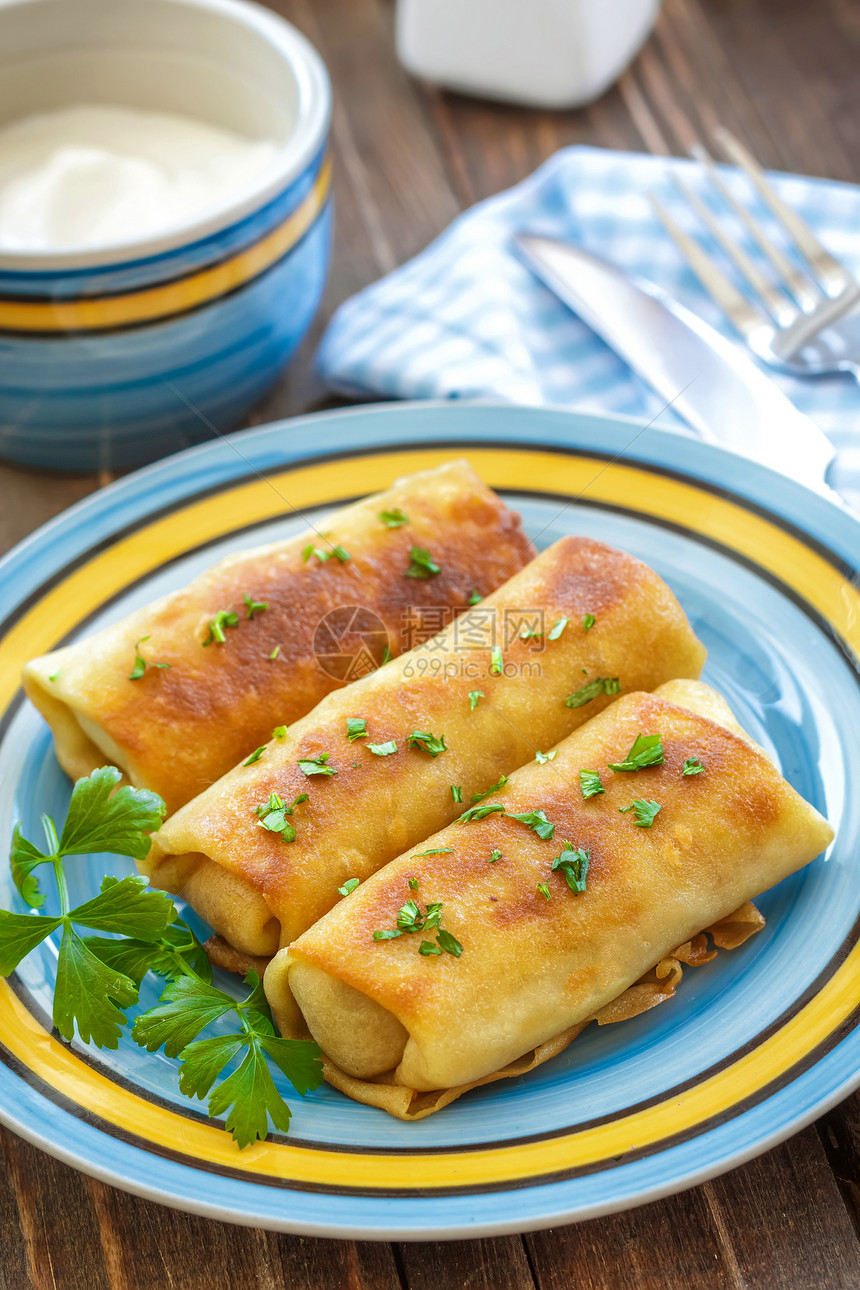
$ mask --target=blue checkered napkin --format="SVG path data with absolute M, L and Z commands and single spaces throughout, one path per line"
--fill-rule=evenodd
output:
M 646 194 L 653 189 L 682 225 L 695 234 L 718 260 L 722 258 L 672 182 L 673 172 L 683 172 L 694 185 L 702 184 L 696 165 L 687 161 L 574 146 L 557 153 L 526 181 L 469 209 L 420 255 L 345 303 L 334 316 L 317 354 L 318 367 L 330 386 L 349 395 L 407 398 L 492 397 L 528 404 L 563 404 L 582 409 L 654 417 L 662 403 L 592 331 L 538 282 L 510 248 L 510 235 L 521 230 L 569 239 L 658 284 L 735 341 L 737 336 L 689 269 L 655 215 Z M 849 270 L 860 275 L 860 187 L 788 175 L 771 175 L 774 186 Z M 788 395 L 828 433 L 839 448 L 858 443 L 860 432 L 860 389 L 849 375 L 806 381 L 769 372 Z M 757 203 L 754 210 L 769 235 L 784 245 L 784 235 L 767 210 Z M 747 204 L 752 199 L 742 176 L 726 169 L 727 179 Z M 669 411 L 659 422 L 680 429 L 680 421 Z

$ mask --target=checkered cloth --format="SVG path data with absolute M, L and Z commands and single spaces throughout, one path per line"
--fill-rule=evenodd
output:
M 690 270 L 658 220 L 646 195 L 651 191 L 724 264 L 721 253 L 695 219 L 671 178 L 678 172 L 700 187 L 699 168 L 689 161 L 572 146 L 556 154 L 524 182 L 469 209 L 420 255 L 345 303 L 336 313 L 317 352 L 318 369 L 331 387 L 351 396 L 409 398 L 493 397 L 523 404 L 551 404 L 651 418 L 661 411 L 662 401 L 604 343 L 531 274 L 510 247 L 511 233 L 525 231 L 568 239 L 658 284 L 733 340 L 738 337 Z M 790 175 L 770 175 L 775 188 L 849 269 L 860 276 L 860 187 Z M 787 395 L 841 447 L 860 443 L 860 389 L 848 374 L 809 381 L 767 371 Z M 754 210 L 768 234 L 785 245 L 785 237 L 769 212 L 756 199 Z M 742 176 L 727 167 L 726 179 L 746 204 L 753 200 Z M 657 423 L 679 430 L 683 425 L 672 412 L 664 412 Z M 761 252 L 744 237 L 749 253 L 761 261 Z

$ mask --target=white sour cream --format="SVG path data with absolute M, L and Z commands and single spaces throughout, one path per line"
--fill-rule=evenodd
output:
M 277 151 L 274 141 L 252 139 L 191 118 L 112 105 L 80 105 L 32 116 L 0 127 L 0 251 L 78 250 L 124 243 L 156 234 L 188 221 L 236 194 L 271 162 Z

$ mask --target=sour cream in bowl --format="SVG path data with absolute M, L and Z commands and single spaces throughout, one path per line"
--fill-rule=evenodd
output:
M 53 469 L 110 469 L 143 463 L 235 426 L 277 377 L 309 325 L 323 291 L 330 241 L 329 167 L 326 152 L 330 102 L 329 78 L 313 48 L 290 24 L 242 0 L 0 0 L 0 456 Z

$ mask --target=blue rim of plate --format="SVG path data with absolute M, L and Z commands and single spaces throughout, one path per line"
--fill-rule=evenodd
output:
M 750 517 L 752 536 L 759 519 L 810 553 L 851 587 L 856 584 L 860 526 L 852 516 L 782 476 L 714 447 L 625 418 L 482 403 L 378 404 L 295 419 L 205 444 L 147 468 L 84 500 L 32 535 L 0 563 L 6 620 L 0 627 L 0 641 L 71 572 L 134 531 L 191 502 L 216 496 L 232 486 L 320 464 L 349 463 L 351 481 L 361 461 L 420 453 L 526 455 L 551 463 L 578 464 L 577 492 L 559 487 L 555 474 L 541 494 L 595 506 L 608 473 L 635 467 L 637 485 L 626 484 L 627 513 L 636 514 L 636 487 L 659 494 L 664 481 L 674 481 Z M 384 1239 L 479 1236 L 544 1227 L 622 1209 L 689 1187 L 768 1149 L 831 1107 L 860 1083 L 860 1030 L 855 1030 L 860 983 L 840 1028 L 791 1067 L 783 1083 L 768 1084 L 733 1117 L 712 1116 L 697 1135 L 621 1157 L 604 1170 L 513 1176 L 502 1185 L 440 1187 L 422 1194 L 420 1162 L 409 1194 L 397 1195 L 397 1188 L 301 1188 L 287 1176 L 274 1185 L 196 1167 L 189 1154 L 150 1145 L 145 1149 L 132 1135 L 108 1132 L 97 1114 L 71 1114 L 65 1101 L 9 1053 L 0 1068 L 0 1121 L 55 1156 L 111 1184 L 163 1203 L 222 1220 L 323 1236 Z M 851 647 L 824 614 L 811 614 L 855 670 Z M 774 579 L 773 572 L 759 566 L 755 549 L 732 556 Z M 506 491 L 529 492 L 520 480 L 487 480 Z M 530 1139 L 512 1132 L 509 1157 Z M 848 946 L 836 954 L 833 971 L 844 968 Z M 804 599 L 787 583 L 780 589 L 796 602 Z M 338 501 L 356 491 L 349 483 L 339 486 Z M 493 1146 L 505 1153 L 504 1132 L 498 1132 Z M 653 523 L 654 501 L 641 514 Z M 663 515 L 658 522 L 670 530 L 676 522 Z

